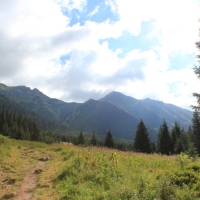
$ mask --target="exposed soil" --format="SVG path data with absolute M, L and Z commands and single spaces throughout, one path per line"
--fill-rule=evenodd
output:
M 49 156 L 47 154 L 46 156 L 40 159 L 36 166 L 27 173 L 20 187 L 17 191 L 17 192 L 13 194 L 13 198 L 11 197 L 14 200 L 30 200 L 34 198 L 34 194 L 33 192 L 35 188 L 36 190 L 38 179 L 38 174 L 40 174 L 45 166 L 47 160 L 49 160 Z

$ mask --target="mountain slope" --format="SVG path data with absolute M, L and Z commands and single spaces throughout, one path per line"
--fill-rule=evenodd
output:
M 62 101 L 57 99 L 51 98 L 45 95 L 37 89 L 32 90 L 28 87 L 23 86 L 9 87 L 3 84 L 0 84 L 0 94 L 1 94 L 13 100 L 29 109 L 30 109 L 49 119 L 58 121 L 62 123 L 65 123 L 65 119 L 70 115 L 72 114 L 74 110 L 79 104 L 77 103 L 66 103 Z
M 68 131 L 67 126 L 62 125 L 56 121 L 50 120 L 35 112 L 29 109 L 2 95 L 0 95 L 0 112 L 2 108 L 7 108 L 5 109 L 12 113 L 14 113 L 15 112 L 28 118 L 29 119 L 33 120 L 38 126 L 41 130 L 48 131 L 53 131 L 59 133 L 65 133 Z
M 122 94 L 123 93 L 115 92 L 111 92 L 103 98 L 99 100 L 103 102 L 108 102 L 125 111 L 135 117 L 139 119 L 143 119 L 144 122 L 149 125 L 158 129 L 162 123 L 164 119 L 165 119 L 170 129 L 172 127 L 175 121 L 177 121 L 180 125 L 186 129 L 188 129 L 189 126 L 191 122 L 192 116 L 192 112 L 174 105 L 170 104 L 162 103 L 164 102 L 149 99 L 139 100 L 136 99 Z
M 151 139 L 155 141 L 157 136 L 157 132 L 164 119 L 165 119 L 170 129 L 176 120 L 186 130 L 191 122 L 192 112 L 178 107 L 171 104 L 166 104 L 160 101 L 151 100 L 151 99 L 138 100 L 134 98 L 126 96 L 118 92 L 112 92 L 101 99 L 99 101 L 90 99 L 84 103 L 67 103 L 57 99 L 50 98 L 38 90 L 36 89 L 31 90 L 30 88 L 23 86 L 10 87 L 0 83 L 0 93 L 9 99 L 13 100 L 40 115 L 51 120 L 55 120 L 61 124 L 67 125 L 68 130 L 85 131 L 90 133 L 93 131 L 100 135 L 105 135 L 109 129 L 110 129 L 114 137 L 117 137 L 123 139 L 134 139 L 136 128 L 141 118 L 147 127 L 150 134 Z
M 113 135 L 113 136 L 118 138 L 125 139 L 133 140 L 135 136 L 136 129 L 139 122 L 139 120 L 128 113 L 107 102 L 96 101 L 96 100 L 91 99 L 82 104 L 76 109 L 74 115 L 72 120 L 71 118 L 70 124 L 71 128 L 84 131 L 89 132 L 93 131 L 99 135 L 103 135 L 104 136 L 110 129 Z M 154 128 L 149 127 L 151 137 L 155 139 L 156 132 L 152 129 Z

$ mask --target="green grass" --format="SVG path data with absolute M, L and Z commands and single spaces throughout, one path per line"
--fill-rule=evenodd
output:
M 44 153 L 50 155 L 51 159 L 47 162 L 45 167 L 39 175 L 37 189 L 34 191 L 35 199 L 50 199 L 55 200 L 60 199 L 101 200 L 124 200 L 130 199 L 141 200 L 168 200 L 172 199 L 177 200 L 190 200 L 200 199 L 200 164 L 199 159 L 191 159 L 185 153 L 178 156 L 165 156 L 154 154 L 149 155 L 130 152 L 122 152 L 110 149 L 103 148 L 75 146 L 69 143 L 46 145 L 42 143 L 22 141 L 11 140 L 0 135 L 0 167 L 1 179 L 16 180 L 7 190 L 3 190 L 4 194 L 8 194 L 12 191 L 16 191 L 23 179 L 25 175 L 38 161 L 38 160 Z M 0 181 L 2 189 L 6 182 Z
M 60 173 L 55 180 L 56 189 L 60 194 L 60 199 L 146 199 L 150 200 L 159 199 L 167 199 L 200 199 L 199 187 L 200 185 L 199 166 L 199 162 L 190 160 L 187 156 L 184 158 L 183 153 L 180 157 L 172 156 L 150 155 L 131 153 L 133 152 L 127 153 L 105 149 L 91 148 L 85 148 L 73 147 L 73 151 L 68 149 L 69 151 L 67 156 L 62 155 L 64 163 L 60 169 Z M 184 163 L 184 165 L 180 164 L 180 159 L 185 159 Z

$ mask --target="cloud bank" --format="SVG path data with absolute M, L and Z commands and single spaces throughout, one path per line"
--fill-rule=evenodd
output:
M 105 0 L 100 3 L 83 0 L 28 0 L 8 0 L 0 3 L 0 82 L 10 86 L 23 85 L 33 88 L 37 88 L 51 97 L 58 98 L 68 102 L 72 101 L 83 102 L 90 98 L 98 99 L 114 90 L 139 99 L 152 98 L 187 108 L 196 101 L 192 96 L 192 92 L 200 92 L 199 83 L 192 70 L 195 63 L 195 55 L 197 51 L 193 42 L 199 40 L 198 34 L 199 1 L 195 0 L 172 1 L 146 0 L 137 1 Z

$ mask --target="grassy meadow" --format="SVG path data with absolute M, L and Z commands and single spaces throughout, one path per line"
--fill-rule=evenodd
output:
M 38 176 L 39 176 L 37 187 L 34 191 L 34 199 L 50 199 L 55 200 L 60 199 L 101 200 L 115 200 L 122 199 L 126 200 L 130 199 L 163 200 L 177 199 L 184 200 L 189 200 L 200 199 L 200 164 L 199 159 L 190 158 L 185 154 L 174 156 L 167 156 L 155 154 L 150 155 L 131 152 L 124 152 L 111 149 L 92 147 L 87 147 L 75 146 L 69 143 L 47 145 L 42 143 L 16 140 L 9 139 L 0 135 L 0 199 L 12 199 L 16 191 L 20 186 L 27 172 L 34 167 L 40 158 L 45 154 L 51 157 L 46 163 L 45 167 Z

